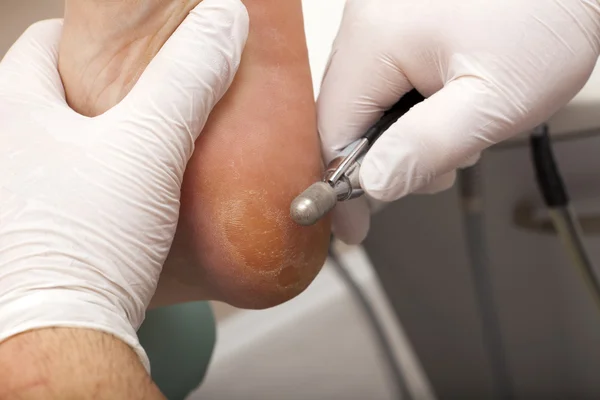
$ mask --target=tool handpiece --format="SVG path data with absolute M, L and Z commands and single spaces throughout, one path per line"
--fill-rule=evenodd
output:
M 391 108 L 359 139 L 355 141 L 342 150 L 338 156 L 329 163 L 324 174 L 323 180 L 312 185 L 296 198 L 292 202 L 290 209 L 290 216 L 297 223 L 304 226 L 314 225 L 335 207 L 338 201 L 347 201 L 362 196 L 364 192 L 360 185 L 359 174 L 362 162 L 368 151 L 380 136 L 400 118 L 414 106 L 425 99 L 417 90 L 412 90 L 404 96 Z

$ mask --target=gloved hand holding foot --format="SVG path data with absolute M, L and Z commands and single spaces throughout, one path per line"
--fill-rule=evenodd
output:
M 198 140 L 183 180 L 180 217 L 173 245 L 164 267 L 151 307 L 201 300 L 220 300 L 241 308 L 266 308 L 282 303 L 300 294 L 314 279 L 325 262 L 330 234 L 330 217 L 311 227 L 301 227 L 289 218 L 289 206 L 295 196 L 321 176 L 322 170 L 313 91 L 303 21 L 301 0 L 243 0 L 250 18 L 250 31 L 239 70 L 230 89 L 214 110 Z M 151 58 L 198 0 L 145 0 L 141 1 L 99 2 L 100 10 L 78 1 L 66 1 L 65 31 L 60 50 L 60 70 L 70 106 L 88 116 L 103 114 L 125 97 Z M 197 47 L 198 54 L 204 54 L 204 49 Z
M 237 70 L 248 31 L 248 15 L 239 0 L 206 0 L 185 20 L 156 56 L 120 105 L 96 118 L 83 117 L 68 106 L 57 66 L 59 43 L 63 28 L 61 19 L 34 24 L 9 51 L 0 65 L 0 398 L 49 398 L 50 393 L 60 393 L 60 398 L 88 398 L 92 389 L 99 398 L 157 398 L 135 384 L 148 384 L 148 360 L 135 335 L 155 290 L 177 226 L 182 181 L 186 164 L 211 110 L 228 89 Z M 134 378 L 129 374 L 136 368 L 144 373 Z
M 326 160 L 331 160 L 340 150 L 359 137 L 390 107 L 403 95 L 414 88 L 427 98 L 404 116 L 379 139 L 365 158 L 361 171 L 361 184 L 371 198 L 392 201 L 414 192 L 434 192 L 448 188 L 454 183 L 456 169 L 474 164 L 484 149 L 543 122 L 575 96 L 591 75 L 600 51 L 600 3 L 596 0 L 433 0 L 429 1 L 395 0 L 348 0 L 340 30 L 334 45 L 318 102 L 318 123 Z M 334 234 L 348 243 L 360 243 L 368 233 L 370 216 L 366 200 L 362 198 L 337 206 L 334 215 Z

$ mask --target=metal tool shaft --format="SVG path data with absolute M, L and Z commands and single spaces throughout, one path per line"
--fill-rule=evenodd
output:
M 340 159 L 339 163 L 333 171 L 333 172 L 326 177 L 326 181 L 333 186 L 343 177 L 351 166 L 356 162 L 358 158 L 364 155 L 367 151 L 369 147 L 369 140 L 362 138 L 354 142 L 345 149 L 346 155 L 342 155 L 336 158 L 336 160 Z

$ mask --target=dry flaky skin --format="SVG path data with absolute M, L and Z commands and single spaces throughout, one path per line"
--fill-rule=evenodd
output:
M 244 308 L 263 308 L 278 304 L 296 296 L 308 286 L 322 266 L 326 257 L 331 223 L 327 219 L 312 227 L 299 227 L 289 218 L 289 206 L 294 197 L 319 178 L 322 171 L 310 72 L 304 33 L 301 0 L 244 0 L 250 15 L 250 34 L 238 74 L 230 90 L 215 109 L 196 144 L 196 149 L 187 169 L 183 184 L 181 216 L 175 241 L 152 306 L 204 299 L 216 299 Z M 75 17 L 83 12 L 67 2 L 64 41 L 61 50 L 60 66 L 70 105 L 86 115 L 98 115 L 117 103 L 131 88 L 148 62 L 188 12 L 198 1 L 144 0 L 139 12 L 133 6 L 126 12 L 144 14 L 127 22 L 124 30 L 117 24 L 114 34 L 99 35 L 92 31 L 107 28 L 98 22 L 85 25 Z M 79 50 L 89 44 L 81 42 L 85 36 L 96 38 L 100 52 L 87 51 L 86 58 L 79 55 Z M 90 87 L 79 82 L 94 82 Z M 105 40 L 112 35 L 112 45 Z

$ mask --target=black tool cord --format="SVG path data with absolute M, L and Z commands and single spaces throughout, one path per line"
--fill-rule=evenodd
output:
M 363 137 L 367 139 L 371 145 L 388 129 L 400 118 L 409 111 L 412 107 L 426 99 L 415 89 L 414 89 L 405 95 L 394 105 L 387 111 L 384 114 L 381 119 L 377 122 L 367 131 Z

